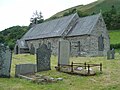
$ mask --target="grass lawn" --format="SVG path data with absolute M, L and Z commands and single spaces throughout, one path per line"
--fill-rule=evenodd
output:
M 111 45 L 112 44 L 116 44 L 120 43 L 120 30 L 110 30 L 109 32 L 110 40 Z
M 103 74 L 99 74 L 95 76 L 87 76 L 89 77 L 75 75 L 71 75 L 63 73 L 57 72 L 54 67 L 57 65 L 57 57 L 53 56 L 51 58 L 51 66 L 52 70 L 48 71 L 40 72 L 40 74 L 45 75 L 52 76 L 50 77 L 56 78 L 60 77 L 63 78 L 63 81 L 60 81 L 56 83 L 44 84 L 35 84 L 29 81 L 23 79 L 15 78 L 14 76 L 15 68 L 15 64 L 26 63 L 35 63 L 35 56 L 33 55 L 26 55 L 22 54 L 24 55 L 13 55 L 12 68 L 11 73 L 11 77 L 10 79 L 6 78 L 0 78 L 0 90 L 120 90 L 120 55 L 118 54 L 116 54 L 116 59 L 114 60 L 106 60 L 106 57 L 71 57 L 70 60 L 71 61 L 83 63 L 85 62 L 90 63 L 103 63 Z

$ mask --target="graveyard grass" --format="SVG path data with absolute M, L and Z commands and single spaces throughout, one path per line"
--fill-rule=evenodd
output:
M 119 44 L 120 42 L 119 38 L 120 40 L 120 29 L 118 30 L 111 30 L 109 31 L 110 41 L 111 44 Z
M 106 57 L 72 57 L 70 58 L 70 62 L 75 61 L 73 62 L 84 63 L 84 62 L 91 63 L 102 63 L 103 65 L 103 74 L 98 74 L 95 76 L 87 76 L 89 77 L 75 75 L 71 75 L 59 72 L 56 71 L 54 67 L 57 65 L 57 57 L 53 56 L 51 58 L 51 70 L 42 72 L 38 73 L 40 74 L 50 76 L 54 78 L 59 78 L 57 77 L 63 78 L 63 81 L 60 81 L 56 83 L 42 84 L 36 84 L 26 80 L 17 78 L 14 77 L 15 68 L 15 64 L 32 63 L 36 63 L 35 56 L 35 55 L 24 54 L 20 55 L 13 55 L 12 67 L 11 74 L 11 78 L 0 78 L 0 90 L 119 90 L 120 88 L 120 56 L 117 52 L 116 54 L 116 59 L 114 60 L 107 60 Z

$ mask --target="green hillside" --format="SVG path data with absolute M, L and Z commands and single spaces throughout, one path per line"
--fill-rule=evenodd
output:
M 89 8 L 89 9 L 85 9 L 85 11 L 86 13 L 92 13 L 95 12 L 95 13 L 99 13 L 101 9 L 102 12 L 109 11 L 112 5 L 114 5 L 116 8 L 117 11 L 120 12 L 120 0 L 98 0 L 98 2 L 100 2 L 100 3 L 96 4 L 95 6 Z M 101 2 L 100 1 L 101 1 Z M 89 6 L 89 5 L 88 5 Z
M 18 40 L 16 39 L 19 39 L 27 32 L 28 28 L 27 26 L 15 26 L 8 28 L 0 32 L 0 43 L 4 43 L 5 45 L 9 45 L 11 49 L 13 49 L 16 41 Z
M 52 17 L 59 17 L 63 15 L 64 13 L 69 11 L 70 10 L 75 9 L 82 12 L 86 14 L 90 14 L 89 15 L 93 13 L 94 12 L 95 13 L 99 13 L 100 11 L 105 12 L 110 10 L 112 5 L 114 5 L 117 11 L 120 12 L 120 0 L 98 0 L 98 1 L 85 5 L 79 5 L 65 10 L 57 13 Z

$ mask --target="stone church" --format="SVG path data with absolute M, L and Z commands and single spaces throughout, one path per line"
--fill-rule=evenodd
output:
M 106 26 L 102 16 L 101 13 L 94 15 L 84 17 L 80 18 L 76 12 L 75 14 L 74 14 L 60 18 L 49 21 L 44 22 L 40 24 L 38 24 L 31 28 L 21 39 L 16 41 L 16 44 L 14 50 L 16 54 L 29 53 L 31 49 L 35 48 L 34 49 L 34 53 L 36 53 L 36 49 L 43 43 L 49 46 L 49 48 L 51 48 L 53 56 L 58 54 L 58 51 L 59 41 L 63 39 L 66 40 L 68 40 L 70 44 L 70 55 L 73 56 L 100 56 L 107 55 L 107 52 L 110 48 L 110 44 L 108 32 L 106 28 Z

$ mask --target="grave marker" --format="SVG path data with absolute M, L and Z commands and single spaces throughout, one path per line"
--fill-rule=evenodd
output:
M 2 44 L 0 44 L 0 77 L 10 77 L 11 64 L 12 58 L 12 54 L 10 49 L 8 48 L 10 47 L 6 47 Z
M 17 77 L 19 75 L 32 74 L 34 74 L 36 71 L 36 64 L 18 64 L 20 65 L 16 65 L 15 70 L 15 76 Z
M 69 41 L 65 40 L 61 40 L 60 42 L 59 40 L 59 44 L 58 57 L 58 65 L 61 64 L 69 65 L 69 61 L 70 49 L 70 45 Z
M 114 59 L 115 57 L 115 52 L 114 47 L 111 51 L 111 59 Z
M 49 70 L 51 69 L 50 66 L 51 50 L 51 49 L 48 48 L 46 44 L 44 44 L 40 45 L 40 46 L 37 50 L 36 56 L 37 62 L 37 72 Z
M 112 50 L 108 50 L 107 55 L 107 59 L 115 59 L 115 50 L 113 48 Z

